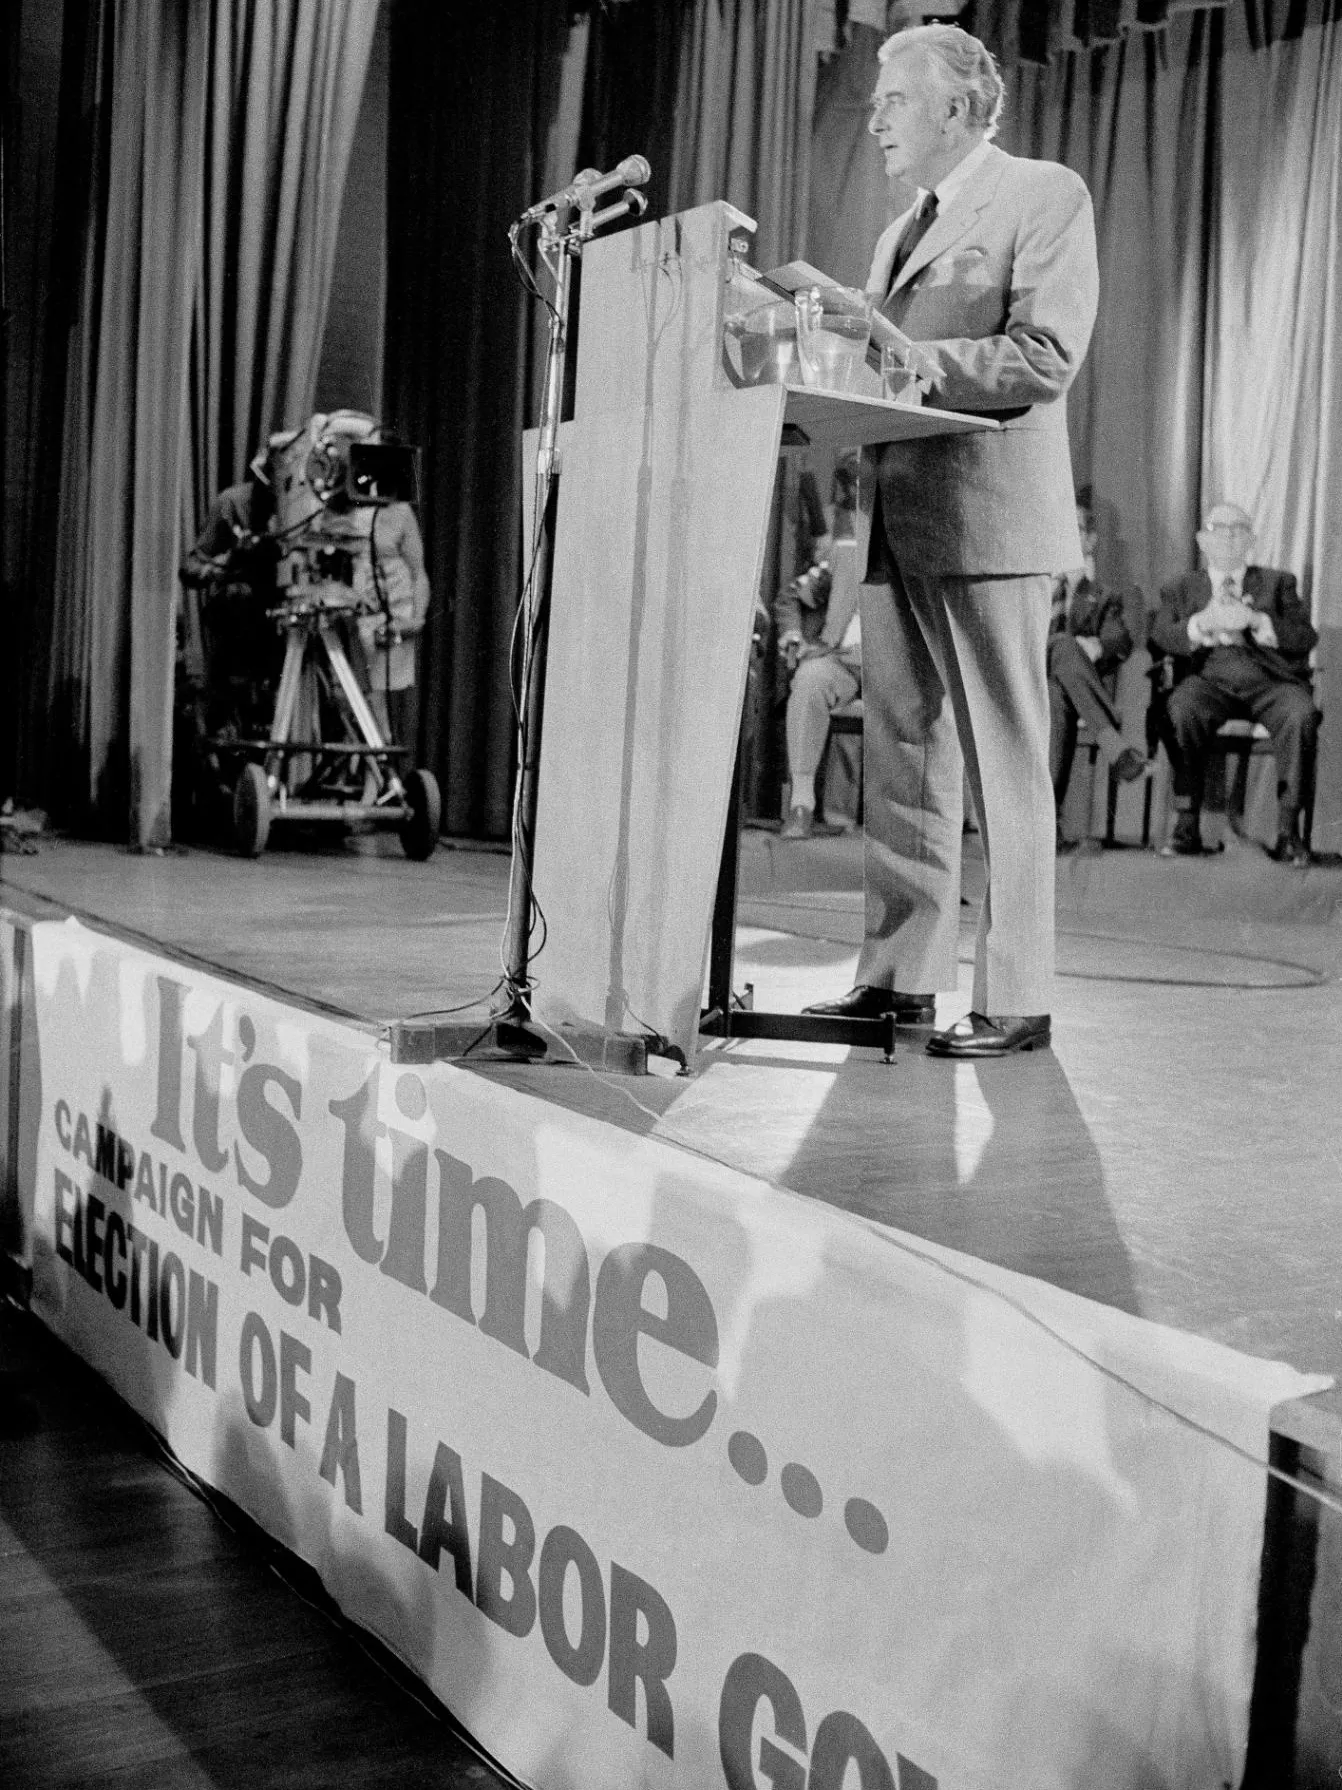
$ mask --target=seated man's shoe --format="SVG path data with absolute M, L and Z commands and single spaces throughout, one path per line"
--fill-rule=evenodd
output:
M 800 839 L 812 837 L 814 830 L 814 810 L 798 805 L 792 807 L 786 820 L 781 828 L 780 837 L 786 839 Z
M 1201 856 L 1203 852 L 1198 814 L 1186 811 L 1177 813 L 1172 834 L 1167 844 L 1161 848 L 1161 855 L 1172 856 Z
M 1123 749 L 1114 762 L 1112 768 L 1121 781 L 1133 781 L 1142 776 L 1147 768 L 1147 761 L 1140 751 L 1134 747 L 1128 746 Z
M 927 1053 L 938 1057 L 967 1058 L 997 1057 L 1049 1047 L 1051 1043 L 1051 1020 L 1049 1015 L 1017 1016 L 1001 1015 L 994 1018 L 971 1012 L 949 1028 L 933 1033 L 926 1045 Z
M 1299 867 L 1307 867 L 1311 861 L 1311 854 L 1297 832 L 1292 830 L 1280 834 L 1274 846 L 1268 854 L 1273 861 Z
M 935 995 L 931 993 L 906 994 L 889 989 L 859 984 L 843 996 L 831 1001 L 813 1003 L 802 1009 L 803 1013 L 825 1017 L 876 1019 L 892 1014 L 897 1025 L 932 1025 L 935 1020 Z

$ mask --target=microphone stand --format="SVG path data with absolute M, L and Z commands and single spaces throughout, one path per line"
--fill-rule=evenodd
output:
M 518 759 L 514 791 L 507 919 L 503 944 L 503 1006 L 491 1015 L 488 1024 L 400 1021 L 391 1027 L 392 1061 L 423 1062 L 487 1050 L 509 1057 L 533 1060 L 547 1056 L 546 1037 L 531 1026 L 530 952 L 534 917 L 533 870 L 550 599 L 561 458 L 559 434 L 567 369 L 573 264 L 596 231 L 629 214 L 642 215 L 648 202 L 632 186 L 613 204 L 597 211 L 593 199 L 579 189 L 574 198 L 545 211 L 540 219 L 540 253 L 553 279 L 536 456 L 533 552 L 521 599 L 520 679 L 517 693 Z M 515 258 L 521 229 L 536 220 L 526 213 L 508 231 Z M 543 297 L 532 279 L 531 290 Z
M 573 264 L 590 229 L 592 214 L 583 210 L 577 225 L 560 234 L 557 214 L 547 213 L 542 225 L 541 253 L 554 276 L 539 423 L 534 485 L 534 556 L 530 574 L 524 583 L 518 729 L 518 759 L 513 812 L 512 851 L 503 962 L 506 1006 L 494 1019 L 498 1047 L 530 1056 L 545 1055 L 545 1039 L 531 1030 L 530 942 L 533 919 L 533 864 L 555 525 L 561 467 L 559 432 L 567 364 Z

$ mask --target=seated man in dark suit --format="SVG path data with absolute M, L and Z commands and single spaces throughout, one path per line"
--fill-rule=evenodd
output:
M 1304 866 L 1310 857 L 1298 831 L 1304 773 L 1318 725 L 1308 658 L 1319 637 L 1301 603 L 1293 574 L 1247 563 L 1255 534 L 1248 514 L 1236 504 L 1213 505 L 1197 538 L 1207 568 L 1165 585 L 1150 634 L 1151 651 L 1171 657 L 1177 680 L 1168 699 L 1166 745 L 1172 756 L 1176 821 L 1167 852 L 1180 856 L 1201 853 L 1200 819 L 1208 742 L 1224 720 L 1242 715 L 1262 724 L 1271 736 L 1277 769 L 1278 840 L 1270 855 L 1277 861 Z
M 1114 688 L 1118 668 L 1130 655 L 1133 643 L 1125 618 L 1124 595 L 1101 587 L 1095 577 L 1096 524 L 1089 486 L 1077 491 L 1077 515 L 1085 564 L 1059 577 L 1055 586 L 1047 654 L 1050 713 L 1050 771 L 1059 818 L 1059 841 L 1061 845 L 1061 814 L 1075 751 L 1078 723 L 1084 721 L 1098 745 L 1104 761 L 1125 781 L 1141 776 L 1147 765 L 1143 753 L 1123 741 Z

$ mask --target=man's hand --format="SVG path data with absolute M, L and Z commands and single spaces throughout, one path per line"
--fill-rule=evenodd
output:
M 202 587 L 222 580 L 230 566 L 231 554 L 226 553 L 216 556 L 210 556 L 193 552 L 179 572 L 180 582 L 189 587 Z
M 1077 636 L 1076 640 L 1078 645 L 1092 663 L 1098 662 L 1102 655 L 1103 649 L 1102 644 L 1098 636 Z
M 1265 612 L 1253 610 L 1249 624 L 1249 632 L 1257 645 L 1267 648 L 1276 648 L 1278 643 L 1274 624 L 1270 616 Z
M 1242 599 L 1228 599 L 1219 593 L 1214 593 L 1208 604 L 1189 618 L 1188 633 L 1193 645 L 1243 645 L 1243 635 L 1253 624 L 1256 613 L 1253 607 Z M 1271 627 L 1270 618 L 1263 618 Z

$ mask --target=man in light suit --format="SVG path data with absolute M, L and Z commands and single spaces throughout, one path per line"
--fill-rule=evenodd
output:
M 818 559 L 779 593 L 774 612 L 778 633 L 778 650 L 792 673 L 786 708 L 786 735 L 790 804 L 781 839 L 809 838 L 815 829 L 816 777 L 828 742 L 832 710 L 855 700 L 861 694 L 861 653 L 854 523 L 857 500 L 858 456 L 855 451 L 836 466 L 832 483 L 832 522 L 822 542 Z
M 1046 645 L 1054 573 L 1081 560 L 1064 400 L 1087 349 L 1097 306 L 1098 276 L 1091 200 L 1081 177 L 1059 165 L 1009 156 L 990 142 L 1002 105 L 1001 77 L 986 47 L 955 26 L 927 25 L 899 33 L 882 45 L 870 129 L 883 148 L 887 171 L 919 187 L 919 204 L 894 222 L 877 244 L 867 292 L 915 344 L 911 358 L 934 406 L 988 416 L 998 429 L 891 444 L 878 451 L 863 497 L 870 532 L 862 608 L 865 719 L 866 931 L 855 989 L 818 1010 L 857 1015 L 893 1012 L 898 1024 L 932 1023 L 935 992 L 956 987 L 964 774 L 979 821 L 988 879 L 979 922 L 971 1014 L 927 1040 L 930 1054 L 952 1058 L 999 1056 L 1047 1045 L 1051 1038 L 1055 821 L 1050 773 Z
M 1187 574 L 1162 588 L 1160 608 L 1151 625 L 1150 646 L 1172 664 L 1175 680 L 1167 702 L 1165 742 L 1172 763 L 1176 820 L 1166 855 L 1198 855 L 1202 850 L 1200 823 L 1208 741 L 1226 719 L 1242 716 L 1264 724 L 1271 736 L 1277 768 L 1278 839 L 1270 854 L 1277 862 L 1306 867 L 1311 857 L 1299 829 L 1306 766 L 1313 752 L 1319 717 L 1313 699 L 1309 656 L 1319 637 L 1300 599 L 1293 573 L 1247 563 L 1255 532 L 1246 510 L 1225 502 L 1211 507 L 1196 538 L 1207 569 Z

